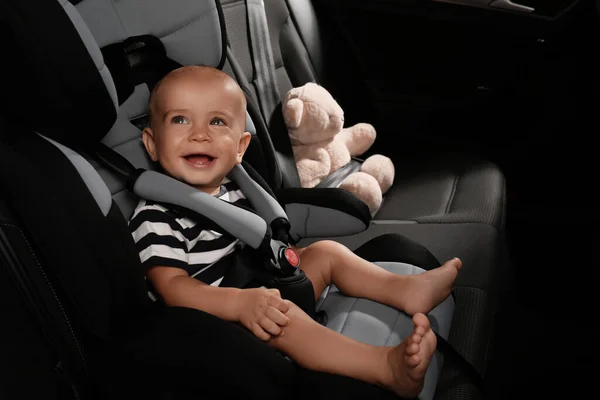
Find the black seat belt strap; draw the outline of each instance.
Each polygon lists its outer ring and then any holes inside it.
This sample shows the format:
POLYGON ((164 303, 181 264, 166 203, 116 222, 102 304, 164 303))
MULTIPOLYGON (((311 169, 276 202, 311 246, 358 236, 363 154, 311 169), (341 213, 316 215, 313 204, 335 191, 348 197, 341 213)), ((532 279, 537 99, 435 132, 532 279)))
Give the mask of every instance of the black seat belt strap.
POLYGON ((274 58, 269 33, 264 1, 262 0, 246 0, 246 4, 252 54, 256 75, 256 83, 261 110, 266 121, 270 120, 273 113, 280 103, 280 99, 275 71, 274 58))

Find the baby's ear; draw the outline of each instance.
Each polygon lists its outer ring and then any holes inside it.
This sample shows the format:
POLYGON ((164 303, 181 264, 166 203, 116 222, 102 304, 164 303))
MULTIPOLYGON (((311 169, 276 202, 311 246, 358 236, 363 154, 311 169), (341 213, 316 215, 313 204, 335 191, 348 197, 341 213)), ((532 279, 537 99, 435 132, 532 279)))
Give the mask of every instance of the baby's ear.
POLYGON ((153 132, 150 127, 146 127, 142 132, 142 139, 147 152, 149 155, 152 161, 156 162, 158 158, 156 150, 156 145, 153 132))
POLYGON ((248 132, 243 132, 240 138, 239 144, 238 145, 237 164, 240 164, 245 153, 250 143, 251 139, 251 134, 248 132))

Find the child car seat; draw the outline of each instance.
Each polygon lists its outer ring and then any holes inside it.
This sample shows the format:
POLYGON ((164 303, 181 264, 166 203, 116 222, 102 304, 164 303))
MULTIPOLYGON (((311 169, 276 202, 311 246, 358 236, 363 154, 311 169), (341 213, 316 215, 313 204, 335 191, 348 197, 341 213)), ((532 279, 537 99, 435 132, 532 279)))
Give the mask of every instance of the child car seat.
MULTIPOLYGON (((362 303, 366 300, 349 299, 332 290, 329 296, 325 295, 320 308, 326 311, 330 322, 334 328, 349 336, 374 344, 385 344, 392 345, 398 343, 412 329, 412 323, 407 316, 389 308, 372 302, 362 303), (377 320, 378 332, 367 320, 363 320, 362 314, 377 320)), ((120 48, 122 52, 116 51, 126 60, 141 59, 145 56, 151 59, 153 55, 166 54, 156 48, 160 46, 161 42, 151 39, 145 31, 131 38, 124 37, 121 42, 112 43, 104 47, 104 54, 108 54, 120 48), (138 57, 138 48, 142 55, 138 57)), ((442 337, 446 337, 450 328, 453 303, 450 298, 431 314, 436 330, 442 337)), ((160 190, 160 183, 141 180, 146 183, 146 188, 151 187, 152 191, 144 190, 146 194, 154 193, 168 196, 158 199, 173 204, 178 204, 176 199, 184 197, 177 195, 175 190, 160 190)), ((422 398, 432 398, 441 363, 437 359, 428 373, 426 388, 422 394, 422 398)), ((398 273, 414 273, 421 270, 415 267, 396 263, 387 263, 381 265, 398 273)), ((170 64, 172 69, 180 62, 166 59, 155 58, 158 64, 165 65, 170 64)), ((160 77, 153 75, 151 79, 145 79, 145 89, 149 90, 160 77)), ((132 74, 144 69, 147 65, 143 61, 131 68, 132 74)), ((208 211, 205 203, 198 211, 203 211, 205 217, 214 218, 208 211)), ((345 192, 330 188, 327 192, 333 192, 337 197, 344 196, 345 192)), ((123 92, 123 82, 116 79, 119 84, 115 90, 123 92)), ((180 4, 171 4, 170 8, 189 5, 184 2, 180 4)), ((92 17, 95 21, 97 17, 86 14, 82 8, 83 18, 92 17)), ((191 61, 187 63, 207 64, 201 60, 191 61)), ((119 134, 117 125, 112 128, 114 135, 119 134)), ((167 71, 158 69, 157 74, 163 74, 167 71)), ((126 18, 121 15, 121 22, 126 18)), ((188 56, 193 58, 192 54, 188 52, 188 56)), ((190 29, 188 24, 188 40, 190 29)), ((249 224, 248 229, 255 225, 249 224)), ((308 222, 303 220, 303 226, 308 222)), ((168 183, 175 186, 175 182, 168 183)), ((134 94, 134 89, 129 91, 134 94)), ((144 151, 138 146, 139 151, 144 151)), ((312 205, 313 211, 316 206, 312 205)), ((322 234, 328 233, 324 230, 322 234)))
POLYGON ((115 109, 98 70, 78 33, 91 37, 71 4, 54 0, 34 1, 4 1, 0 5, 0 28, 9 39, 4 50, 15 56, 15 63, 2 63, 1 72, 7 78, 2 97, 2 139, 0 146, 0 267, 4 339, 0 347, 4 366, 0 391, 9 398, 28 399, 51 398, 61 399, 180 398, 198 393, 198 377, 210 376, 212 384, 202 389, 207 398, 237 396, 243 393, 252 398, 280 398, 297 374, 288 361, 242 330, 200 311, 177 308, 156 308, 148 301, 142 270, 127 226, 109 191, 93 168, 78 155, 64 147, 57 147, 28 129, 30 123, 57 139, 102 137, 114 121, 115 109), (30 114, 32 119, 19 119, 30 114))
MULTIPOLYGON (((64 59, 57 60, 53 58, 52 61, 60 61, 59 66, 64 67, 63 62, 71 68, 60 69, 51 64, 44 70, 31 75, 32 79, 38 78, 42 87, 52 89, 58 92, 58 101, 53 101, 53 107, 48 107, 48 104, 44 104, 45 97, 32 96, 40 107, 36 108, 39 113, 34 120, 29 121, 49 137, 57 140, 48 142, 35 135, 25 135, 11 141, 12 146, 22 154, 18 156, 24 157, 38 168, 40 173, 44 173, 45 177, 54 173, 50 171, 45 171, 41 168, 49 166, 53 163, 48 163, 46 159, 42 160, 39 154, 53 154, 63 161, 56 161, 60 166, 63 173, 69 170, 72 177, 74 173, 73 166, 77 167, 77 171, 83 180, 87 189, 91 191, 91 199, 90 193, 82 194, 88 201, 94 198, 102 214, 106 216, 110 214, 113 219, 117 208, 107 195, 108 191, 86 161, 76 153, 59 143, 60 142, 76 148, 93 149, 89 145, 94 145, 105 133, 112 120, 101 116, 112 114, 114 107, 109 100, 116 101, 115 90, 111 90, 111 78, 102 64, 99 57, 99 53, 94 46, 89 34, 81 20, 75 19, 74 23, 82 36, 90 54, 94 57, 100 74, 107 84, 108 90, 99 86, 98 73, 89 70, 91 62, 87 60, 87 70, 81 66, 86 66, 86 62, 76 56, 90 57, 83 54, 77 55, 75 51, 64 59), (88 126, 91 117, 97 122, 83 133, 80 132, 81 126, 88 126), (58 70, 58 79, 47 80, 58 70), (70 162, 65 159, 62 154, 68 157, 70 162), (76 61, 68 59, 73 56, 76 61), (57 154, 56 149, 62 152, 57 154)), ((62 29, 53 33, 46 32, 48 40, 56 40, 56 35, 66 33, 65 38, 70 38, 68 42, 72 51, 78 47, 81 53, 81 44, 73 39, 73 26, 58 25, 62 29)), ((34 50, 26 59, 33 59, 41 53, 45 55, 49 54, 52 44, 41 41, 38 49, 33 49, 31 43, 25 43, 29 46, 22 47, 29 51, 34 50)), ((111 332, 106 324, 100 323, 92 327, 99 331, 93 332, 103 338, 111 332)), ((78 301, 82 300, 91 304, 95 301, 85 296, 89 295, 80 291, 74 296, 78 301)), ((77 17, 75 10, 67 3, 63 1, 67 14, 73 18, 77 17)), ((87 222, 102 223, 101 219, 86 215, 82 220, 87 222)), ((110 284, 121 279, 114 276, 119 274, 121 271, 111 271, 110 284)), ((98 3, 94 7, 88 6, 93 3, 88 1, 80 6, 86 5, 96 12, 101 8, 98 3)), ((59 185, 64 192, 68 192, 70 183, 63 182, 59 185)), ((119 17, 123 18, 131 8, 125 7, 125 13, 121 8, 119 17)), ((57 93, 48 91, 41 94, 55 100, 52 96, 57 93)), ((39 89, 33 85, 31 92, 27 94, 35 93, 39 95, 39 89)), ((110 132, 118 132, 119 120, 110 132)), ((68 200, 71 206, 75 207, 78 201, 68 200)), ((125 103, 120 111, 120 116, 123 117, 122 111, 127 111, 125 103)), ((137 302, 141 302, 133 293, 140 293, 139 289, 129 294, 137 298, 137 302)), ((76 285, 71 284, 66 291, 74 290, 76 285)), ((105 311, 99 312, 99 316, 111 314, 105 311)), ((59 184, 55 175, 51 182, 59 184)), ((203 14, 207 10, 194 8, 203 14)), ((127 318, 115 318, 120 323, 127 318)), ((143 151, 138 142, 133 144, 138 145, 137 149, 143 151)), ((86 315, 85 321, 89 322, 90 315, 86 315)), ((116 264, 122 266, 129 264, 121 262, 116 264)), ((103 170, 105 177, 111 176, 103 170)), ((119 305, 129 303, 118 301, 119 305)), ((135 312, 126 314, 129 318, 135 312)), ((403 268, 401 264, 396 264, 398 268, 403 268)), ((133 93, 141 88, 137 86, 133 93)), ((121 149, 127 148, 127 142, 121 149)), ((114 292, 107 287, 107 292, 114 292)), ((128 195, 121 192, 124 198, 128 195)), ((41 31, 44 24, 39 25, 41 31)), ((39 40, 45 36, 34 38, 39 40)), ((12 194, 13 198, 16 198, 16 194, 12 194)), ((80 260, 85 265, 85 260, 80 260)), ((72 281, 78 281, 76 277, 72 281)), ((80 308, 77 312, 83 312, 80 308)), ((106 320, 112 319, 106 316, 106 320)), ((142 158, 137 160, 143 162, 142 158)), ((218 19, 213 18, 213 22, 218 19)), ((35 22, 40 22, 37 18, 35 22)), ((124 144, 122 140, 119 144, 124 144)), ((132 265, 137 265, 136 261, 132 265)), ((92 224, 88 226, 96 226, 92 224)))

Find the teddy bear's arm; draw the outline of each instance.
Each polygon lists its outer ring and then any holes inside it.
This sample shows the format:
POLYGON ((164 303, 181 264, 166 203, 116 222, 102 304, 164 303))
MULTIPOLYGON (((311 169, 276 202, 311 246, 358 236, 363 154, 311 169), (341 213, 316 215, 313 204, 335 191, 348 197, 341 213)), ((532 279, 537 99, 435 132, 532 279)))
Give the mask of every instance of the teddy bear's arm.
POLYGON ((309 153, 310 155, 301 156, 296 158, 296 164, 302 187, 307 188, 313 187, 317 185, 325 179, 329 175, 331 162, 328 152, 324 149, 317 149, 309 153))
POLYGON ((371 124, 363 123, 359 123, 353 126, 344 129, 338 134, 340 138, 345 144, 351 156, 355 157, 364 154, 372 145, 376 138, 376 132, 374 128, 371 124))

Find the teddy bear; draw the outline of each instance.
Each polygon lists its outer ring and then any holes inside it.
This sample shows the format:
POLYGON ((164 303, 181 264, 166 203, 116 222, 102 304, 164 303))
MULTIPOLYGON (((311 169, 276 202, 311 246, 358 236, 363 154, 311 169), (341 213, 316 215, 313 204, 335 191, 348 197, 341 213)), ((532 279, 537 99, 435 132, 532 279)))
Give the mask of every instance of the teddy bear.
MULTIPOLYGON (((323 86, 311 82, 302 86, 293 88, 288 91, 282 103, 283 118, 288 131, 302 187, 308 188, 315 187, 331 174, 351 161, 351 157, 358 157, 367 151, 375 141, 376 132, 373 126, 367 123, 360 123, 344 129, 344 113, 341 107, 333 97, 323 86)), ((368 206, 371 213, 375 213, 381 205, 383 196, 393 183, 395 171, 392 161, 386 156, 376 154, 368 157, 362 164, 360 170, 347 176, 338 187, 354 194, 368 206)))

